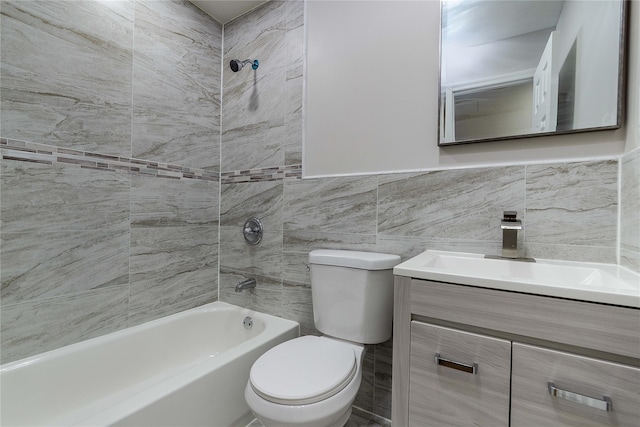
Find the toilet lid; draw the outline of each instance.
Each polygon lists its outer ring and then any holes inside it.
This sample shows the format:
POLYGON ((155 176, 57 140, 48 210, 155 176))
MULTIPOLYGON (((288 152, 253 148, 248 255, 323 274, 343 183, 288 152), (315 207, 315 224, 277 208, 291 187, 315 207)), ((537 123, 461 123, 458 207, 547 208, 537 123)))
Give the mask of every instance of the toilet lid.
POLYGON ((276 403, 289 405, 314 403, 328 398, 339 392, 354 378, 357 368, 355 352, 348 344, 314 336, 304 336, 281 344, 271 349, 261 356, 254 364, 250 372, 250 383, 255 392, 264 399, 276 403))

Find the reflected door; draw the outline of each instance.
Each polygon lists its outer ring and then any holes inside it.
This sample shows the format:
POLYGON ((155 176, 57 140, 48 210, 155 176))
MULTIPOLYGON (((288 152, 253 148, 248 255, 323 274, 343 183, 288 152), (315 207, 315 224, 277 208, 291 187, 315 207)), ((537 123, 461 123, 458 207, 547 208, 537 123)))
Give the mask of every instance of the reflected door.
POLYGON ((552 66, 553 52, 553 38, 554 34, 553 31, 550 35, 538 65, 534 74, 533 85, 533 98, 534 102, 533 115, 533 128, 534 132, 551 132, 556 130, 557 114, 557 96, 555 93, 557 87, 554 83, 552 66))

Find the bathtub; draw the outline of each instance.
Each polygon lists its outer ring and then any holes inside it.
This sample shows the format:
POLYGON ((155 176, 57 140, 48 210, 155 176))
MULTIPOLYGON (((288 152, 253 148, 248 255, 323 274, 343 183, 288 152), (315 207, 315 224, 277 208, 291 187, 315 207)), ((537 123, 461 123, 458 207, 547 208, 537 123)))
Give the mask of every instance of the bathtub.
POLYGON ((298 323, 218 302, 203 306, 103 336, 3 365, 0 369, 0 425, 5 426, 227 426, 244 425, 252 419, 244 398, 244 390, 252 363, 269 348, 299 335, 298 323), (248 315, 253 322, 243 322, 248 315), (248 330, 243 323, 253 323, 248 330))

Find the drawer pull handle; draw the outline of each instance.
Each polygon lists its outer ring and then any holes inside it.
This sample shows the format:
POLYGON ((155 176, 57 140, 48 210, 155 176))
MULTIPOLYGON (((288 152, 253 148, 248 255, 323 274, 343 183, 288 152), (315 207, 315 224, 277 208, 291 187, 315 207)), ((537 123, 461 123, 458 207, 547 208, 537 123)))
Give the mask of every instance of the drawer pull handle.
POLYGON ((478 369, 478 365, 479 364, 475 363, 471 365, 459 363, 448 359, 441 358, 439 353, 435 353, 435 361, 438 365, 454 369, 473 374, 477 374, 478 369))
POLYGON ((551 396, 568 400, 572 402, 609 412, 612 411, 612 401, 608 396, 603 396, 603 400, 564 390, 557 388, 553 382, 548 382, 548 389, 551 396))

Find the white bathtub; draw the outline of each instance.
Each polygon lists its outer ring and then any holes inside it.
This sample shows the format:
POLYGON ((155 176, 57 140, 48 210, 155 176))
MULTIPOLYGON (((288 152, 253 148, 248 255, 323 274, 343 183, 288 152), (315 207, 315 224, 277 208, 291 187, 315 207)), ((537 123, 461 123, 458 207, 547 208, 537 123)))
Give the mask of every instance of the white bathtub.
POLYGON ((239 425, 252 418, 244 399, 244 390, 252 363, 269 348, 299 335, 298 323, 218 302, 203 306, 83 342, 3 365, 0 369, 0 426, 173 426, 220 426, 239 425), (245 329, 243 321, 249 315, 253 322, 251 329, 245 329))

